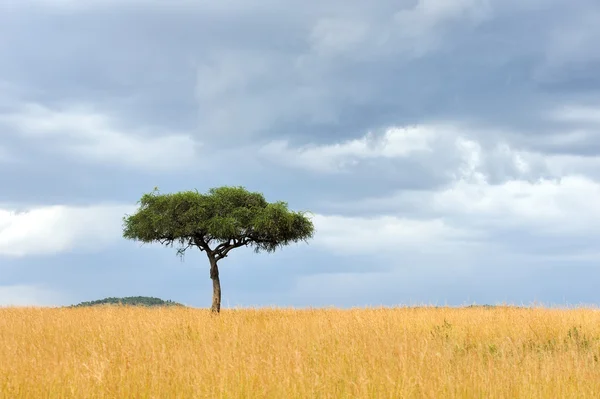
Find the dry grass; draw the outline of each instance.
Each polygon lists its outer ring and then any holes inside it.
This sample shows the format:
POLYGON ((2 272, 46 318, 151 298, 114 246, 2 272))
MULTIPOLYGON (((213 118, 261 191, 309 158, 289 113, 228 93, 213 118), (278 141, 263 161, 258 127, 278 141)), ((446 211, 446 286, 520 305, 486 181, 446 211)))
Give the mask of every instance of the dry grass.
POLYGON ((11 398, 348 398, 474 397, 479 398, 600 398, 600 312, 590 309, 553 310, 541 308, 395 308, 343 310, 224 310, 220 317, 213 317, 205 310, 178 308, 146 309, 122 307, 84 309, 0 308, 0 397, 11 398))

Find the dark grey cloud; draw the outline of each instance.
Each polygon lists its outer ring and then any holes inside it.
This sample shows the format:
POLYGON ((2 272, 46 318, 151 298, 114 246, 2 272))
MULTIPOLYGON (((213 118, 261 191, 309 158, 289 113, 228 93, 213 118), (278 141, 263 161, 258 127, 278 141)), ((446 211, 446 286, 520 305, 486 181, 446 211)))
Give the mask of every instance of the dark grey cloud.
POLYGON ((29 88, 32 97, 45 103, 92 102, 110 107, 111 112, 157 124, 195 129, 204 139, 227 145, 217 137, 227 134, 241 137, 261 135, 297 137, 300 141, 356 136, 371 128, 440 118, 471 119, 510 126, 539 123, 534 113, 557 100, 547 95, 544 81, 563 81, 560 94, 582 91, 578 80, 586 81, 584 69, 593 71, 593 32, 580 41, 583 48, 576 53, 578 69, 573 70, 565 50, 555 50, 561 30, 574 31, 580 18, 590 21, 599 8, 593 2, 548 2, 527 7, 510 2, 483 2, 473 1, 444 6, 438 2, 424 2, 423 12, 412 2, 384 2, 367 8, 357 2, 328 2, 317 10, 299 2, 281 7, 270 2, 249 7, 238 4, 220 7, 175 3, 170 7, 138 3, 55 8, 23 6, 4 14, 2 52, 8 55, 0 71, 0 76, 29 88), (410 12, 415 21, 423 21, 423 27, 401 26, 393 19, 401 12, 410 12), (364 34, 348 45, 346 36, 356 26, 366 26, 364 34), (319 41, 328 43, 327 52, 315 47, 319 41))

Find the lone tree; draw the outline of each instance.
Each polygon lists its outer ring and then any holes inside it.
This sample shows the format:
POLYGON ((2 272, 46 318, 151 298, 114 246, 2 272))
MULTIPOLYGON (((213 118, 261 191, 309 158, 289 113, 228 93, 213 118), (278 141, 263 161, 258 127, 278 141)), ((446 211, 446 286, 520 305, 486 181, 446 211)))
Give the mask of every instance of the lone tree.
POLYGON ((135 214, 124 216, 123 238, 149 243, 157 242, 164 245, 171 246, 178 244, 177 254, 183 256, 187 248, 196 247, 207 254, 210 265, 210 277, 213 283, 213 299, 211 309, 213 313, 220 313, 221 295, 218 262, 227 256, 232 249, 244 246, 251 247, 258 253, 262 251, 273 252, 277 249, 294 242, 306 241, 314 235, 314 223, 302 212, 295 212, 288 210, 287 202, 268 203, 261 193, 251 192, 242 187, 229 187, 211 188, 206 195, 193 191, 188 191, 169 194, 161 194, 156 187, 153 192, 143 195, 139 203, 139 208, 135 214))

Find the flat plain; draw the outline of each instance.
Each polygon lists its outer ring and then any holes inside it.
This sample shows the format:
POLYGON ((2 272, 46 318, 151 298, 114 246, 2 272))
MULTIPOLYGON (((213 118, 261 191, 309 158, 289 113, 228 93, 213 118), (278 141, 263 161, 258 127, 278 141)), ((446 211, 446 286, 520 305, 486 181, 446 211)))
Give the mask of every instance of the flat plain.
POLYGON ((538 307, 409 307, 353 309, 224 309, 219 316, 212 316, 208 310, 188 308, 151 308, 109 306, 93 308, 0 308, 0 398, 399 398, 600 398, 600 311, 589 308, 553 309, 538 307))

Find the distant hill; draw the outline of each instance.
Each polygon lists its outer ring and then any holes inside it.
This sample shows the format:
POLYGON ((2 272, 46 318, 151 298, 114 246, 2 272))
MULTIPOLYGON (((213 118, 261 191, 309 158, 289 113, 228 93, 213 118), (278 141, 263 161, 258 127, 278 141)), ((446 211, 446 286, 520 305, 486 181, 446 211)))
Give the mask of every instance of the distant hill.
POLYGON ((157 306, 185 306, 181 304, 170 300, 165 301, 161 299, 153 297, 135 296, 137 297, 129 297, 119 298, 111 297, 99 300, 84 302, 82 302, 76 305, 72 305, 71 307, 85 307, 107 305, 117 305, 140 306, 146 306, 150 307, 157 306))

